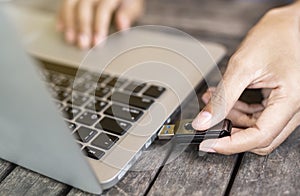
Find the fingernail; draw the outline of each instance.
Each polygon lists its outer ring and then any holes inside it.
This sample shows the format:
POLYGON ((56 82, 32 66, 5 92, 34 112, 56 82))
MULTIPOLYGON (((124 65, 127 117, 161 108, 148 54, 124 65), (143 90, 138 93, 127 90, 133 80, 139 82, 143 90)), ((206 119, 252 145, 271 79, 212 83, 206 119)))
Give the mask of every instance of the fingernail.
POLYGON ((81 34, 79 37, 79 46, 84 49, 89 47, 90 43, 90 39, 89 36, 85 35, 86 34, 81 34))
POLYGON ((210 148, 207 148, 199 147, 199 151, 205 152, 216 153, 216 151, 210 148))
POLYGON ((211 113, 210 113, 206 111, 202 111, 196 118, 195 120, 194 118, 193 124, 192 122, 193 127, 201 127, 199 126, 206 124, 210 119, 211 121, 212 116, 211 113))
POLYGON ((207 152, 216 153, 216 151, 212 148, 216 145, 217 141, 218 140, 212 139, 208 139, 210 140, 205 140, 200 144, 199 149, 200 151, 207 152))
POLYGON ((104 36, 96 35, 94 37, 93 43, 94 45, 98 45, 98 44, 102 43, 105 38, 104 36))
POLYGON ((210 98, 209 94, 207 93, 205 93, 202 97, 203 102, 206 104, 209 102, 210 98))
POLYGON ((67 30, 65 36, 66 39, 68 43, 74 43, 75 39, 75 34, 73 30, 67 30))

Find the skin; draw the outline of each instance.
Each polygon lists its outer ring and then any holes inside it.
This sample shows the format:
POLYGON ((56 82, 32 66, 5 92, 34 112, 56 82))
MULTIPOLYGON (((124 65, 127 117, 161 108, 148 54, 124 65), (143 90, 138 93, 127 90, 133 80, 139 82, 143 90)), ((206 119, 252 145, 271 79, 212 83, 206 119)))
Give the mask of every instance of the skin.
POLYGON ((193 128, 200 130, 205 130, 220 121, 226 117, 230 118, 234 124, 244 128, 234 128, 231 136, 223 138, 206 140, 200 144, 199 148, 201 151, 221 153, 222 154, 231 154, 249 151, 261 155, 266 155, 270 153, 284 141, 295 129, 300 123, 300 97, 297 92, 300 92, 300 19, 300 3, 297 2, 288 6, 271 10, 252 28, 236 52, 231 58, 226 71, 222 80, 215 89, 211 89, 203 95, 203 99, 207 104, 205 108, 200 112, 193 122, 193 128), (262 88, 265 100, 261 104, 250 105, 237 100, 246 88, 262 88))
POLYGON ((111 23, 114 17, 115 27, 119 30, 123 30, 129 28, 134 21, 136 21, 143 11, 143 0, 63 0, 62 3, 57 22, 57 30, 62 32, 64 36, 67 43, 76 45, 82 49, 87 49, 101 42, 105 39, 108 34, 111 23))
MULTIPOLYGON (((199 150, 224 154, 231 154, 248 151, 261 155, 269 154, 287 138, 300 123, 300 97, 297 92, 300 91, 300 32, 300 5, 299 1, 291 5, 271 10, 252 28, 239 48, 231 58, 223 78, 219 85, 215 88, 211 88, 203 95, 202 99, 207 105, 193 121, 193 128, 200 130, 206 130, 226 117, 232 120, 233 124, 239 128, 233 128, 231 137, 206 140, 200 144, 199 150), (246 104, 237 99, 246 88, 263 88, 264 101, 260 104, 246 104)), ((62 5, 57 24, 57 29, 63 33, 67 42, 78 46, 83 49, 93 46, 102 41, 107 36, 113 15, 115 15, 114 23, 119 31, 130 27, 133 22, 141 15, 143 8, 143 0, 64 0, 62 5)))

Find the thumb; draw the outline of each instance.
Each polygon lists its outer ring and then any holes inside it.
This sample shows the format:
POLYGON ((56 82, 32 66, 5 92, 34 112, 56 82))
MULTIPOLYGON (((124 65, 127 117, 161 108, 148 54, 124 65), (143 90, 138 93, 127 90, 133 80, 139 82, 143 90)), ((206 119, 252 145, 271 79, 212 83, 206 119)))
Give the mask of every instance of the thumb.
POLYGON ((193 121, 192 126, 197 130, 204 130, 208 129, 216 124, 225 118, 233 107, 235 103, 239 98, 242 93, 247 86, 251 83, 251 79, 249 78, 249 74, 250 73, 246 74, 245 67, 241 69, 242 66, 234 65, 228 65, 228 67, 221 82, 219 83, 209 102, 193 121))

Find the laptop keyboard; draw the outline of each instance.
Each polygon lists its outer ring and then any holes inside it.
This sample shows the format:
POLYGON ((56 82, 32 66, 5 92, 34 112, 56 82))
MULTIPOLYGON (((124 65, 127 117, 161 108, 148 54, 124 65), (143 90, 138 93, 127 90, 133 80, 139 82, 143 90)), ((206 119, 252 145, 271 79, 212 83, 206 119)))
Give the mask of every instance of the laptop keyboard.
POLYGON ((87 71, 75 80, 77 70, 74 68, 42 62, 45 69, 42 70, 44 79, 47 83, 57 106, 61 111, 66 123, 85 155, 93 159, 99 160, 115 145, 117 145, 121 138, 125 136, 129 129, 133 127, 145 113, 149 108, 164 92, 165 88, 160 86, 147 84, 120 78, 107 74, 103 74, 99 77, 92 73, 87 71))

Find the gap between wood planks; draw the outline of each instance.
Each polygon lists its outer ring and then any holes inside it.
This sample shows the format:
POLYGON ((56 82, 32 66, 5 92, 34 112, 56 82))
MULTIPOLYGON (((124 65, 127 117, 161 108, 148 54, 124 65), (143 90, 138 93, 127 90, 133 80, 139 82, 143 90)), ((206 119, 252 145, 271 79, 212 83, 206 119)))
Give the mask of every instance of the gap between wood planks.
POLYGON ((239 155, 238 153, 238 158, 236 160, 236 164, 235 162, 234 168, 231 174, 230 179, 227 186, 225 191, 224 196, 226 196, 230 195, 230 192, 233 185, 235 179, 237 175, 241 164, 245 153, 240 153, 239 155))
POLYGON ((9 167, 5 169, 5 171, 1 177, 0 180, 0 185, 9 175, 17 166, 17 165, 10 163, 10 166, 9 167))
MULTIPOLYGON (((237 158, 233 169, 231 174, 230 177, 229 181, 224 193, 224 196, 229 196, 230 194, 231 189, 233 185, 235 179, 239 170, 241 164, 244 156, 244 153, 240 153, 237 158)), ((169 150, 168 154, 165 158, 162 165, 158 170, 156 174, 150 183, 144 194, 144 196, 147 196, 155 182, 163 168, 169 158, 172 153, 172 151, 174 148, 174 146, 172 146, 169 150)))

